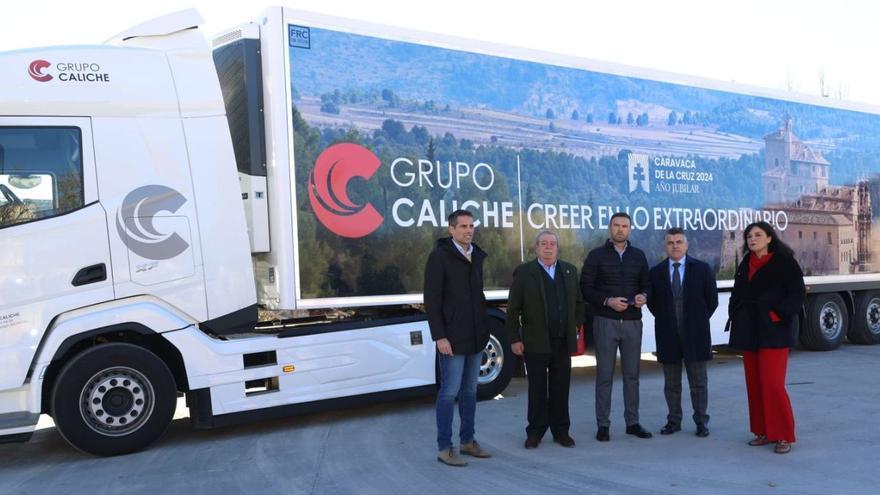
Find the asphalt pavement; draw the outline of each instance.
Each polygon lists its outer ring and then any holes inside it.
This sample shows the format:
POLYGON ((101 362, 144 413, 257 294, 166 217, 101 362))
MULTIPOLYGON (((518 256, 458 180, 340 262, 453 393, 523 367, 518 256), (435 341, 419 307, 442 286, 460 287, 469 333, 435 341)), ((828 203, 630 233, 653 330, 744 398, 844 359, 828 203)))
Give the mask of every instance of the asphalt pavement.
POLYGON ((578 358, 573 372, 571 397, 572 435, 578 443, 574 449, 562 448, 547 435, 537 450, 525 450, 526 382, 516 377, 503 395, 477 405, 477 440, 494 455, 491 459, 470 459, 469 467, 451 468, 436 461, 433 398, 408 400, 205 431, 192 429, 181 401, 178 416, 165 436, 146 451, 116 458, 97 458, 79 452, 66 444, 46 417, 29 443, 0 445, 0 494, 86 493, 91 494, 328 494, 536 493, 659 494, 878 494, 880 432, 873 423, 880 410, 880 388, 877 384, 880 347, 846 346, 832 353, 793 351, 789 364, 788 387, 795 413, 798 441, 788 455, 773 454, 772 446, 751 447, 741 360, 735 353, 718 354, 709 367, 710 437, 695 437, 687 391, 684 398, 685 421, 683 431, 667 437, 658 434, 666 415, 661 367, 647 358, 641 365, 641 423, 656 434, 649 440, 624 434, 621 380, 618 369, 613 392, 611 442, 595 442, 594 392, 595 369, 588 358, 578 358))

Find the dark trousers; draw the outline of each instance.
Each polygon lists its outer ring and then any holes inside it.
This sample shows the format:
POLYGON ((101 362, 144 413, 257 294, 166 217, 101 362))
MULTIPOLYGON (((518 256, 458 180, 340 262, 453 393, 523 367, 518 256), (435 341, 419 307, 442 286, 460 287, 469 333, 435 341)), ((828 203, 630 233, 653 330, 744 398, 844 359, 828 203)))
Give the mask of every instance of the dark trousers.
MULTIPOLYGON (((696 424, 707 426, 710 417, 707 413, 708 393, 707 361, 684 363, 686 370, 690 392, 691 402, 694 410, 693 419, 696 424)), ((668 408, 667 422, 680 425, 683 417, 681 402, 682 398, 682 361, 675 363, 664 363, 663 366, 665 383, 664 392, 668 408)))
POLYGON ((541 438, 549 428, 554 436, 564 433, 568 433, 570 425, 569 409, 568 405, 571 370, 571 360, 566 341, 562 339, 551 339, 551 354, 525 352, 523 356, 528 378, 528 425, 526 429, 527 435, 541 438))
POLYGON ((623 377, 624 417, 627 427, 639 423, 639 370, 641 354, 642 324, 641 320, 619 320, 596 316, 594 320, 594 330, 597 362, 595 404, 597 427, 610 427, 611 396, 614 372, 618 348, 620 352, 621 368, 623 377))

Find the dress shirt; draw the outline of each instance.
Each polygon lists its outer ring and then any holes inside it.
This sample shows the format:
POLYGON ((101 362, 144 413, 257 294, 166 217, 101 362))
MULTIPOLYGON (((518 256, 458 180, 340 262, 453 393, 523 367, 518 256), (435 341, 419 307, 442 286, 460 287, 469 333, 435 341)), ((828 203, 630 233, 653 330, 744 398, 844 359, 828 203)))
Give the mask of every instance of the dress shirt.
POLYGON ((550 266, 549 267, 544 264, 539 258, 537 261, 540 266, 546 271, 550 278, 555 280, 555 272, 558 261, 554 261, 554 263, 550 266))
POLYGON ((453 239, 453 243, 454 245, 462 255, 463 255, 469 260, 471 259, 471 255, 473 251, 473 245, 469 243, 467 251, 453 239))

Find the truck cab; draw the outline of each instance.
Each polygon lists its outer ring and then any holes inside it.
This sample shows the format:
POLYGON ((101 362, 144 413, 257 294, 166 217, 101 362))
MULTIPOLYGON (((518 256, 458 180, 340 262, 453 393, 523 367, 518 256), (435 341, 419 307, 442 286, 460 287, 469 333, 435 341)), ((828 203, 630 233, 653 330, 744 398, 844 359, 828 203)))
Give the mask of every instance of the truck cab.
MULTIPOLYGON (((0 280, 0 359, 4 370, 0 377, 0 435, 13 438, 31 433, 39 413, 52 412, 52 391, 43 389, 61 371, 58 364, 97 342, 138 343, 173 353, 161 333, 194 327, 219 334, 250 328, 256 323, 256 300, 248 237, 225 112, 209 46, 195 28, 201 21, 193 11, 152 21, 122 33, 107 45, 39 48, 0 54, 0 64, 8 76, 0 85, 0 226, 4 275, 0 280)), ((133 424, 132 418, 116 418, 114 428, 95 411, 91 427, 117 429, 120 421, 133 424)), ((118 390, 113 400, 133 400, 134 395, 118 390)), ((175 371, 180 381, 186 382, 182 368, 175 371)))
MULTIPOLYGON (((433 393, 436 384, 435 353, 424 315, 414 308, 367 311, 340 321, 311 317, 297 299, 292 199, 289 112, 280 65, 259 66, 272 52, 257 23, 244 28, 256 37, 227 36, 214 51, 197 28, 202 21, 196 11, 182 11, 125 30, 103 45, 39 48, 0 54, 0 65, 9 76, 0 83, 0 255, 5 267, 0 289, 0 442, 25 441, 32 435, 41 414, 51 415, 60 434, 76 448, 99 456, 136 452, 159 438, 171 422, 179 397, 185 394, 192 424, 205 428, 368 401, 433 393), (259 323, 258 302, 266 309, 287 310, 282 320, 273 313, 259 323)), ((484 396, 495 396, 508 382, 513 364, 509 360, 501 375, 501 343, 496 339, 485 360, 484 396)), ((281 26, 281 9, 274 9, 274 25, 281 26)), ((333 314, 349 316, 355 312, 342 308, 333 314)), ((505 333, 497 317, 495 334, 505 333)), ((332 301, 316 305, 330 311, 332 301)))

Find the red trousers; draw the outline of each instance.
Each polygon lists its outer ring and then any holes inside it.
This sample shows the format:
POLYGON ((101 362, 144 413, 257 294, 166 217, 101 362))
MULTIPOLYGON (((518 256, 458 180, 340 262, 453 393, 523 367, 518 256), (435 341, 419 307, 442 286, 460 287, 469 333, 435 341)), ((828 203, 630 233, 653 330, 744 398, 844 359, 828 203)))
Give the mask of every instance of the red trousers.
POLYGON ((763 435, 772 441, 784 440, 790 442, 795 442, 794 419, 791 404, 785 388, 786 373, 789 349, 785 348, 762 348, 756 351, 743 351, 743 359, 748 399, 751 432, 757 435, 763 435))

